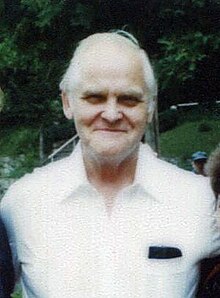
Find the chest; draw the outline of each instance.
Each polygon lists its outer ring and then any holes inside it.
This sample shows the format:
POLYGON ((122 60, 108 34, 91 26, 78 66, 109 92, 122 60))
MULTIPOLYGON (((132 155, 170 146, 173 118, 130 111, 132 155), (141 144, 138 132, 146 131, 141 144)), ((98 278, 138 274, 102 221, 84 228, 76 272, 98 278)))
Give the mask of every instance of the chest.
MULTIPOLYGON (((190 270, 200 257, 198 247, 204 246, 206 235, 203 231, 199 217, 194 214, 183 213, 178 206, 166 206, 156 201, 141 199, 134 201, 119 202, 112 210, 111 217, 107 213, 104 205, 97 200, 74 202, 69 202, 58 206, 52 205, 41 212, 41 216, 33 216, 30 224, 25 228, 26 232, 21 235, 20 243, 19 258, 24 271, 29 271, 29 276, 42 276, 42 271, 47 273, 43 275, 45 285, 53 292, 66 293, 66 297, 78 297, 69 295, 74 291, 81 297, 87 293, 91 298, 94 291, 94 297, 98 297, 97 293, 104 291, 106 294, 112 286, 117 293, 122 293, 122 289, 126 289, 127 293, 131 293, 131 284, 133 293, 139 293, 139 297, 146 297, 144 292, 154 293, 155 284, 159 277, 164 281, 173 277, 173 287, 178 279, 182 281, 186 276, 186 272, 190 270), (181 251, 181 257, 160 259, 156 257, 148 258, 151 247, 165 247, 176 248, 181 251), (113 286, 116 281, 120 281, 113 286)), ((35 277, 32 282, 36 282, 35 277)), ((109 293, 106 297, 111 297, 109 293)))

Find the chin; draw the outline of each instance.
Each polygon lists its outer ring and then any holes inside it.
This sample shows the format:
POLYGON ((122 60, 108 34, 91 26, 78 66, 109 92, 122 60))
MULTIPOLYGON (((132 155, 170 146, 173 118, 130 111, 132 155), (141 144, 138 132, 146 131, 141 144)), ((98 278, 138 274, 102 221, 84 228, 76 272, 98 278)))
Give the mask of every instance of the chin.
POLYGON ((102 156, 106 158, 110 158, 115 157, 122 155, 121 149, 120 151, 117 147, 117 150, 115 147, 109 148, 110 147, 106 148, 94 148, 94 150, 93 150, 96 154, 97 155, 101 157, 102 156))
POLYGON ((128 157, 133 155, 137 150, 139 142, 139 140, 131 140, 119 138, 115 139, 99 138, 94 138, 92 139, 81 139, 84 148, 87 153, 92 159, 99 160, 103 160, 103 162, 120 162, 128 158, 128 157))
POLYGON ((120 163, 126 159, 131 155, 132 155, 133 150, 130 150, 131 147, 130 146, 128 150, 128 147, 120 147, 114 146, 110 147, 105 146, 101 147, 100 146, 97 148, 93 148, 93 152, 96 157, 97 158, 105 163, 120 163))

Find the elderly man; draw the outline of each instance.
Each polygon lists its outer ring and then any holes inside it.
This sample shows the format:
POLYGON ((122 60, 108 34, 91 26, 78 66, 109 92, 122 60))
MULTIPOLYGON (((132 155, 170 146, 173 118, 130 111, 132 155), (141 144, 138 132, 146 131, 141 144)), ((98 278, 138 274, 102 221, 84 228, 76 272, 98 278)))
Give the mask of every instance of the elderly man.
POLYGON ((123 298, 194 297, 198 279, 198 264, 201 259, 217 251, 220 246, 219 234, 216 229, 214 213, 214 198, 205 178, 201 178, 158 159, 149 147, 140 143, 147 124, 151 121, 154 109, 154 100, 157 88, 152 69, 147 56, 133 37, 129 39, 116 33, 102 33, 90 36, 82 41, 77 48, 60 85, 64 112, 68 119, 74 119, 77 131, 81 140, 71 156, 37 170, 14 184, 3 199, 2 214, 9 234, 18 275, 21 279, 24 297, 55 298, 123 298))

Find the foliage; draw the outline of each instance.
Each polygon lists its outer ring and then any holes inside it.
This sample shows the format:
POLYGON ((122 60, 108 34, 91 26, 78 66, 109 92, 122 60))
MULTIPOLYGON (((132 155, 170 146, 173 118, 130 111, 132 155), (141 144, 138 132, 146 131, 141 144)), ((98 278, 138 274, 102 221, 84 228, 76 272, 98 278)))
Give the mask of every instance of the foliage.
POLYGON ((22 294, 21 291, 17 291, 12 294, 12 298, 22 298, 22 294))
POLYGON ((208 56, 208 48, 212 48, 215 52, 219 49, 220 45, 220 35, 219 37, 215 34, 208 34, 204 35, 203 33, 198 31, 198 32, 189 33, 183 36, 177 37, 175 36, 168 39, 166 37, 158 40, 159 43, 164 51, 164 58, 158 61, 158 67, 160 70, 160 77, 163 78, 161 88, 165 89, 170 86, 171 82, 175 79, 179 84, 190 79, 194 79, 196 73, 195 71, 199 63, 203 60, 208 56))
POLYGON ((220 37, 218 31, 218 16, 220 12, 220 0, 212 1, 198 0, 196 1, 184 1, 164 2, 164 9, 162 13, 162 19, 167 20, 165 32, 158 40, 160 47, 160 52, 156 54, 158 62, 156 66, 160 84, 160 108, 163 109, 170 105, 177 103, 194 101, 205 102, 213 101, 217 100, 219 82, 218 67, 218 55, 220 44, 220 37))
POLYGON ((220 40, 218 33, 219 0, 188 0, 180 1, 156 0, 152 1, 142 0, 122 0, 118 1, 108 0, 78 0, 74 1, 68 0, 0 0, 0 7, 0 85, 5 94, 6 103, 1 116, 2 123, 8 122, 12 125, 23 123, 34 124, 38 126, 49 125, 55 121, 62 121, 63 117, 59 97, 58 84, 68 61, 77 42, 89 34, 99 31, 104 31, 114 28, 124 28, 135 34, 153 59, 158 75, 160 88, 159 101, 160 109, 165 109, 175 102, 192 101, 212 101, 216 99, 218 93, 219 79, 217 72, 217 65, 220 40))
POLYGON ((44 154, 48 155, 52 152, 53 148, 53 146, 60 143, 60 142, 63 143, 63 140, 68 140, 76 134, 75 128, 73 123, 69 121, 64 121, 66 122, 59 123, 55 123, 52 125, 48 127, 45 127, 42 132, 43 133, 44 143, 44 154))
POLYGON ((0 131, 0 144, 1 152, 0 165, 2 162, 1 169, 1 177, 14 178, 19 178, 27 172, 31 172, 38 164, 38 145, 39 133, 37 129, 30 128, 26 127, 21 127, 17 129, 12 128, 10 129, 0 131))
POLYGON ((213 130, 212 129, 212 127, 206 122, 202 122, 198 127, 198 131, 201 132, 205 132, 213 130))
POLYGON ((164 132, 173 128, 177 126, 178 122, 178 114, 176 110, 169 110, 171 109, 164 111, 159 114, 159 130, 160 132, 164 132))

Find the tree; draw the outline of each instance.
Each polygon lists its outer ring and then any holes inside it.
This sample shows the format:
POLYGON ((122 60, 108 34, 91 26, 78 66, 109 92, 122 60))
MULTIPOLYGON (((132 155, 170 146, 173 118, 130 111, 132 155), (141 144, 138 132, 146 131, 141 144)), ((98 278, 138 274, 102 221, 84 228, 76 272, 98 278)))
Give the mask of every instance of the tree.
POLYGON ((193 1, 174 1, 175 10, 169 3, 164 3, 164 7, 162 15, 167 22, 167 28, 162 37, 158 39, 160 50, 156 55, 157 63, 157 70, 159 75, 160 87, 160 97, 165 99, 166 103, 161 102, 161 107, 166 107, 167 102, 170 105, 175 103, 187 101, 211 102, 216 100, 219 86, 218 63, 218 55, 220 44, 219 27, 220 1, 216 1, 195 0, 193 1), (168 28, 174 28, 170 31, 168 28))
POLYGON ((69 0, 0 0, 0 69, 1 73, 0 84, 4 92, 7 103, 1 115, 5 122, 15 123, 22 122, 39 125, 43 123, 48 125, 55 120, 62 121, 61 107, 59 97, 58 84, 72 53, 77 41, 92 33, 99 31, 104 31, 114 28, 124 28, 135 34, 153 59, 154 64, 157 71, 160 89, 159 100, 159 107, 163 109, 174 103, 191 100, 212 100, 216 97, 218 80, 217 71, 217 63, 220 39, 218 32, 219 0, 176 0, 172 1, 164 0, 133 0, 113 0, 77 0, 73 1, 69 0))

